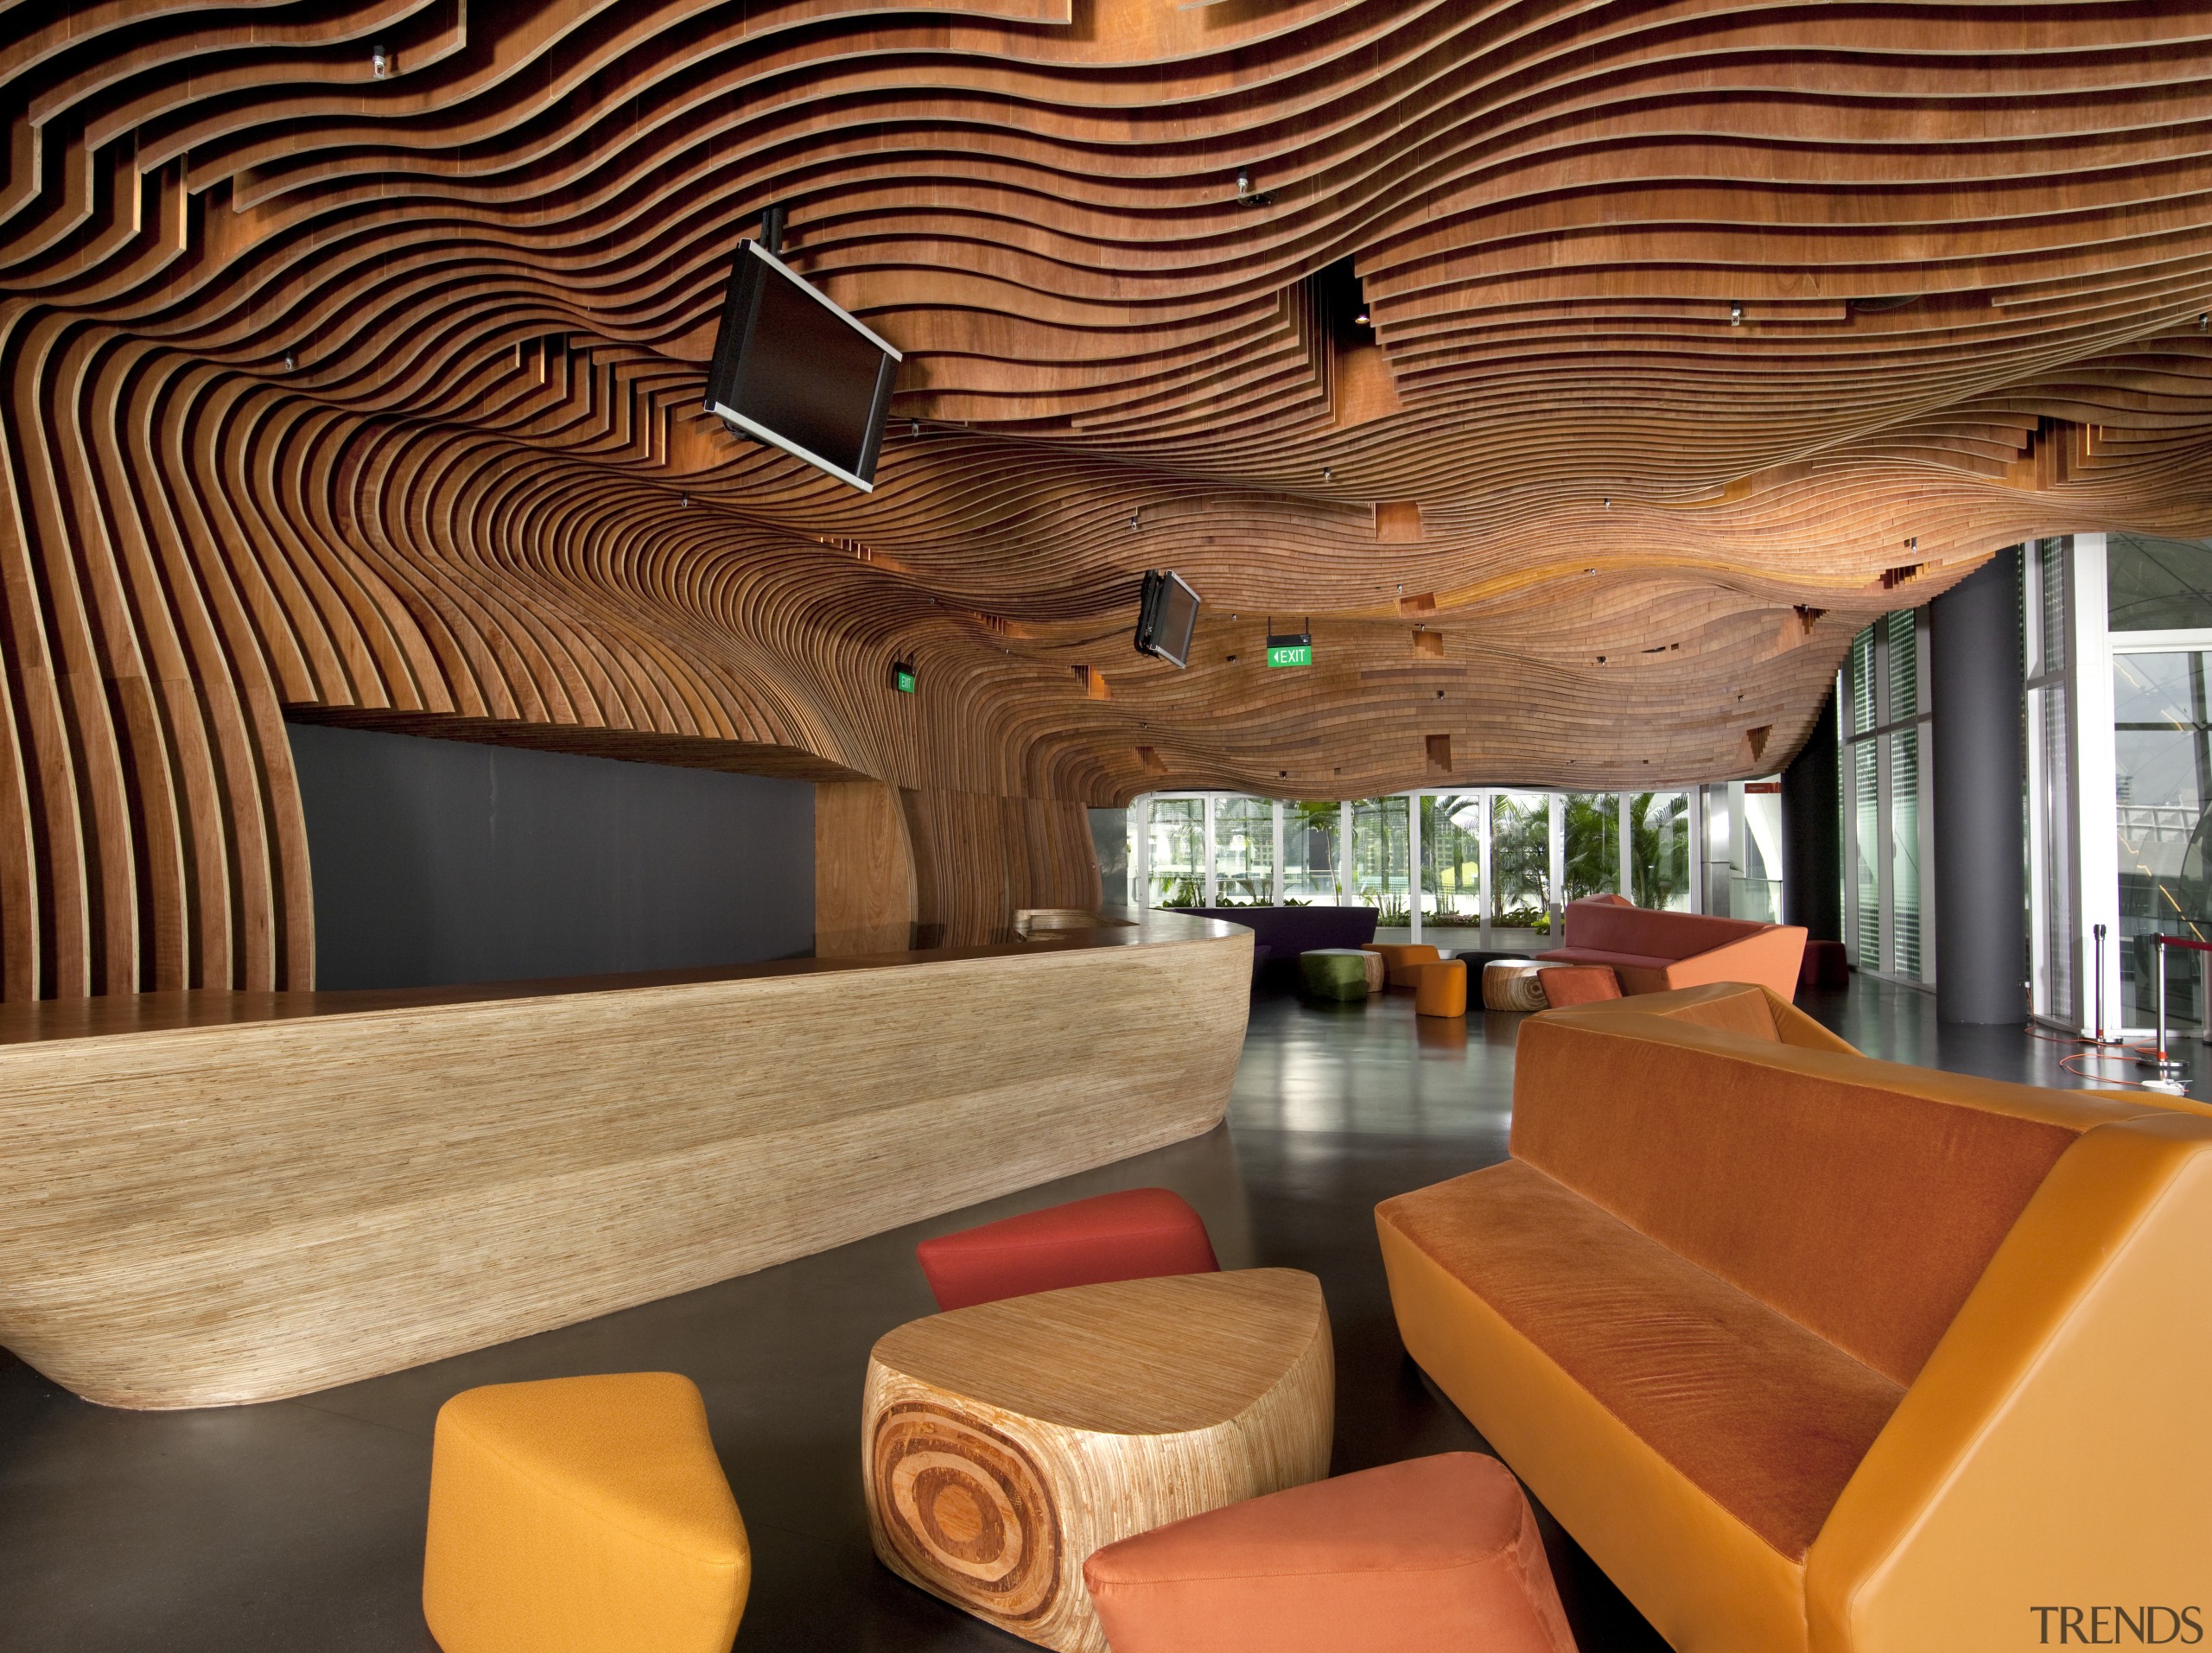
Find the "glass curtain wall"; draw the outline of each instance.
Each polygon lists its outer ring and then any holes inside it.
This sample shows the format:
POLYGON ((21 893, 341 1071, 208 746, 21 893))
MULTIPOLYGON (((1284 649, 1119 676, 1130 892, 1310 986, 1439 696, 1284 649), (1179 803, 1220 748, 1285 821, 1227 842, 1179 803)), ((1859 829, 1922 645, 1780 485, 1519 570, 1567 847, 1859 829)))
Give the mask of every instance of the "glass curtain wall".
MULTIPOLYGON (((2156 935, 2164 934, 2205 941, 2212 915, 2212 887, 2208 887, 2206 834, 2212 823, 2212 723, 2207 717, 2207 653, 2185 652, 2114 654, 2115 804, 2123 1017, 2130 1027, 2156 1025, 2156 935)), ((2167 963, 2168 1014, 2174 1021, 2202 1025, 2198 955, 2171 949, 2167 963)))
POLYGON ((1689 799, 1686 792, 1638 793, 1630 798, 1631 898, 1640 907, 1685 911, 1693 907, 1693 847, 1689 799))
MULTIPOLYGON (((2208 676, 2212 674, 2212 546, 2115 533, 2107 537, 2107 614, 2112 653, 2113 747, 2113 828, 2117 881, 2118 956, 2122 1020, 2130 1027, 2154 1027, 2158 1014, 2158 935, 2212 940, 2212 868, 2208 868, 2208 839, 2212 839, 2212 715, 2208 715, 2208 676)), ((2205 1027, 2205 955, 2173 947, 2165 950, 2167 1012, 2171 1026, 2205 1027)))
POLYGON ((1333 905, 1338 902, 1342 806, 1335 801, 1286 803, 1284 900, 1293 905, 1333 905))
POLYGON ((1570 901, 1597 893, 1620 893, 1621 817, 1618 793, 1564 794, 1565 868, 1563 900, 1570 901))
POLYGON ((1266 906, 1272 902, 1274 861, 1274 808, 1271 799, 1229 795, 1215 800, 1214 825, 1215 906, 1266 906))
POLYGON ((1188 906, 1202 905, 1205 864, 1205 800, 1201 798, 1156 798, 1151 803, 1148 827, 1148 870, 1147 884, 1148 904, 1154 906, 1188 906))
MULTIPOLYGON (((1639 906, 1696 911, 1700 862, 1693 798, 1686 792, 1559 794, 1483 790, 1430 792, 1352 801, 1275 801, 1246 795, 1147 795, 1126 812, 1133 887, 1154 906, 1338 904, 1374 906, 1389 927, 1407 926, 1417 883, 1423 924, 1545 931, 1556 902, 1623 888, 1639 906), (1420 808, 1416 881, 1413 808, 1420 808)), ((1771 875, 1754 859, 1752 881, 1771 875)), ((1755 803, 1752 840, 1761 841, 1755 803)))
POLYGON ((1409 798, 1399 795, 1355 801, 1352 805, 1352 856, 1355 892, 1346 904, 1374 906, 1381 912, 1380 924, 1389 927, 1408 924, 1412 885, 1409 798))
POLYGON ((1423 906, 1425 916, 1437 924, 1475 925, 1482 923, 1481 894, 1482 829, 1486 792, 1425 796, 1421 798, 1423 906))
MULTIPOLYGON (((1839 687, 1839 703, 1846 711, 1843 760, 1846 791, 1847 936, 1856 968, 1915 981, 1933 979, 1923 930, 1930 829, 1923 780, 1929 733, 1924 692, 1927 636, 1922 610, 1900 610, 1886 614, 1853 639, 1839 687)), ((1771 816, 1751 809, 1754 795, 1747 795, 1744 874, 1748 884, 1762 851, 1758 830, 1766 824, 1776 846, 1780 840, 1778 795, 1771 799, 1771 816)), ((1745 890, 1751 917, 1766 917, 1762 892, 1745 890)))
POLYGON ((1770 923, 1782 923, 1783 909, 1783 874, 1781 784, 1777 779, 1739 784, 1743 830, 1738 836, 1739 856, 1732 871, 1730 917, 1770 923))
POLYGON ((2069 540, 2054 537, 2029 544, 2024 555, 2029 846, 2031 1003, 2033 1013, 2070 1026, 2085 1020, 2078 994, 2075 837, 2074 767, 2070 738, 2069 633, 2069 540))
POLYGON ((1506 928, 1548 928, 1548 907, 1553 899, 1549 844, 1550 794, 1534 792, 1498 792, 1492 795, 1491 923, 1506 928))

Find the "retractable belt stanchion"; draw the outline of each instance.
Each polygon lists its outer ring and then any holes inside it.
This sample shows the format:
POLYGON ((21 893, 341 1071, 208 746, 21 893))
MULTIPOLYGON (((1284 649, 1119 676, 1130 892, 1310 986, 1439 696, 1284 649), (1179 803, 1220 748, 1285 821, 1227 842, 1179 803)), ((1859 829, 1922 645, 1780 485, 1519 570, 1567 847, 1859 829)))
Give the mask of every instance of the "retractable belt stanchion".
POLYGON ((2107 927, 2102 922, 2093 925, 2093 982, 2094 1022, 2093 1043, 2101 1046, 2121 1042, 2118 1036, 2107 1037, 2105 1027, 2103 985, 2105 977, 2102 961, 2107 927))
POLYGON ((2150 1053, 2139 1059, 2138 1065, 2152 1069, 2158 1076, 2153 1084, 2178 1090, 2186 1081, 2187 1065, 2171 1057, 2168 1046, 2167 985, 2167 948, 2178 947, 2202 954, 2212 954, 2212 943, 2156 933, 2152 938, 2156 973, 2158 1020, 2155 1046, 2150 1053))

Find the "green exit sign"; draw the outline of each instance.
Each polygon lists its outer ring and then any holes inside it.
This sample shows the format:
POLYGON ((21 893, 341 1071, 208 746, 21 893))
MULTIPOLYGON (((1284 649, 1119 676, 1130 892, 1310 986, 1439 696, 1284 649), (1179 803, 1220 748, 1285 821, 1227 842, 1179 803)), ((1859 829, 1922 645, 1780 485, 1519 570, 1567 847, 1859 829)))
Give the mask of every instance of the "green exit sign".
POLYGON ((1313 650, 1309 633, 1270 635, 1268 640, 1267 664, 1270 668, 1308 666, 1313 663, 1313 650))
POLYGON ((914 665, 905 661, 894 664, 893 671, 894 685, 899 691, 911 694, 916 691, 917 676, 914 665))

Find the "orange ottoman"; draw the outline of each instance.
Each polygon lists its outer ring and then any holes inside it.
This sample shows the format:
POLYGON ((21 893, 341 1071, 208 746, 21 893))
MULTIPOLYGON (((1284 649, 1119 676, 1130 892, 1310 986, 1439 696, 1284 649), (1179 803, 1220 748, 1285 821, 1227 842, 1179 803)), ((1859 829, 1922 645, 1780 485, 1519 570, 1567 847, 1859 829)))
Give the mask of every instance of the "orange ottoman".
POLYGON ((422 1600, 429 1631, 442 1653, 729 1653, 747 1597, 753 1571, 747 1535, 711 1440, 704 1403, 696 1385, 678 1374, 648 1372, 580 1376, 480 1387, 452 1396, 437 1413, 434 1436, 422 1600))
POLYGON ((1154 1187, 1126 1191, 1090 1198, 923 1241, 916 1254, 940 1308, 948 1311, 1020 1295, 1103 1282, 1217 1271, 1219 1267, 1202 1218, 1186 1202, 1170 1190, 1154 1187))
POLYGON ((1416 990, 1415 1009, 1418 1015, 1447 1018, 1465 1018, 1467 1006, 1467 973, 1465 963, 1453 959, 1420 966, 1416 990))
POLYGON ((1378 955, 1384 962, 1388 983, 1391 988, 1415 988, 1418 984, 1417 972, 1422 965, 1440 961, 1441 956, 1438 949, 1430 944, 1385 944, 1370 943, 1363 950, 1378 955))
POLYGON ((1608 966, 1561 965, 1543 971, 1540 983, 1548 1005, 1553 1008, 1622 998, 1619 981, 1613 969, 1608 966))
POLYGON ((1494 1458, 1463 1452, 1394 1464, 1238 1503, 1104 1547, 1088 1558, 1083 1574, 1114 1653, 1574 1653, 1531 1509, 1511 1473, 1494 1458))

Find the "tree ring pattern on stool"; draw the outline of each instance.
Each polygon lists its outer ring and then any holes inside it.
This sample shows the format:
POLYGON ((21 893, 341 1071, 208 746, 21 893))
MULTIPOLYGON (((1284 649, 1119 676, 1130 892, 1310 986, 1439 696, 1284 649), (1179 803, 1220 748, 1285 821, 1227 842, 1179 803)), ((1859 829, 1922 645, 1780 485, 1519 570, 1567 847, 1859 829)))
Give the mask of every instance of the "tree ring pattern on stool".
POLYGON ((871 1448, 881 1523, 902 1560, 932 1587, 995 1618, 1020 1623, 1040 1618, 1051 1608, 1058 1589, 1061 1542, 1059 1521, 1043 1477, 1027 1453, 1007 1435, 940 1405, 911 1401, 888 1408, 877 1420, 871 1448))

